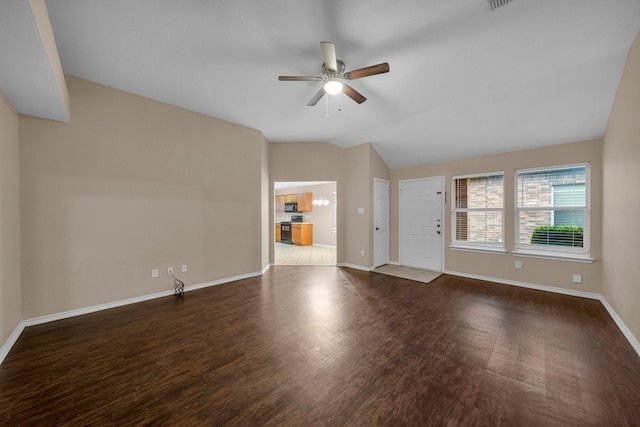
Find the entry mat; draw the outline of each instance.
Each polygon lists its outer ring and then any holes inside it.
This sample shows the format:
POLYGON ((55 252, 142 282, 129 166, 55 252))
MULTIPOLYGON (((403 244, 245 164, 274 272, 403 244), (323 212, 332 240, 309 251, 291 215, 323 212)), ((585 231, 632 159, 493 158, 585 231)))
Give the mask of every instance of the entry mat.
POLYGON ((397 265, 386 264, 373 270, 373 272, 406 279, 424 283, 428 283, 439 277, 443 273, 397 265))

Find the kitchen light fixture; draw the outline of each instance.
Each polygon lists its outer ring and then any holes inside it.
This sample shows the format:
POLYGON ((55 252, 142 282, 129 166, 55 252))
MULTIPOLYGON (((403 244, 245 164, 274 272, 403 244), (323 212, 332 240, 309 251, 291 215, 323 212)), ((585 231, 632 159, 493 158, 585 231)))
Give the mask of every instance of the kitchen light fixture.
POLYGON ((322 196, 318 199, 314 199, 312 202, 313 205, 319 206, 323 205, 326 206, 330 204, 329 200, 324 198, 324 196, 322 196))
POLYGON ((342 92, 343 88, 343 83, 339 80, 335 79, 331 79, 331 80, 326 81, 323 86, 324 90, 329 94, 334 95, 339 93, 342 92))

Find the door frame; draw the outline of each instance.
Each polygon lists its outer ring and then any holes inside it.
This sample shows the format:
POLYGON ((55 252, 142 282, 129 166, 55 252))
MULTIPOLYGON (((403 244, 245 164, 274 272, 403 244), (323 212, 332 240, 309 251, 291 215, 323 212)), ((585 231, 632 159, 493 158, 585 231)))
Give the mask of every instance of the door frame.
POLYGON ((377 246, 376 243, 377 234, 375 228, 377 222, 376 219, 376 212, 375 208, 376 204, 376 183, 385 183, 387 188, 387 203, 386 207, 387 217, 386 231, 387 233, 386 258, 384 263, 379 265, 389 264, 389 253, 390 241, 389 234, 390 236, 389 224, 390 198, 390 184, 389 180, 384 179, 375 177, 373 179, 374 189, 373 193, 374 197, 373 203, 374 209, 373 215, 374 215, 373 221, 374 231, 373 229, 374 236, 373 241, 374 239, 373 246, 374 250, 373 259, 373 265, 374 269, 378 267, 376 260, 377 259, 375 250, 377 246))
POLYGON ((441 251, 441 263, 439 272, 445 272, 445 243, 447 234, 446 233, 446 218, 445 213, 446 209, 447 193, 445 186, 445 176, 441 175, 437 176, 425 177, 401 180, 398 183, 398 237, 398 264, 402 266, 402 238, 403 240, 402 231, 402 217, 403 219, 402 210, 403 205, 402 200, 402 184, 411 182, 428 180, 431 179, 439 179, 441 184, 442 197, 441 202, 441 221, 442 227, 441 235, 442 235, 440 251, 441 251))

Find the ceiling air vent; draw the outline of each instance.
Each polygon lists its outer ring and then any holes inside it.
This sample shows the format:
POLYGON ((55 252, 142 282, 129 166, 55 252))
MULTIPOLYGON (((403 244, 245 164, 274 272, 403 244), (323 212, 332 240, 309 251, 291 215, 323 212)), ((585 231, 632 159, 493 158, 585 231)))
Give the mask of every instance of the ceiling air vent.
POLYGON ((512 0, 488 0, 490 10, 493 10, 497 8, 505 5, 509 3, 512 0))

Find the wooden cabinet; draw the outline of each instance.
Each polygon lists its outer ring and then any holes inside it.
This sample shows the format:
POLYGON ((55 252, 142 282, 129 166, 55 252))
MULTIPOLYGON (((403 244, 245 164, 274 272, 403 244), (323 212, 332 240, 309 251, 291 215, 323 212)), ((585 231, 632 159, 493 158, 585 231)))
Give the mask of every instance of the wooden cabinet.
POLYGON ((278 211, 284 211, 285 196, 281 195, 277 195, 275 198, 275 202, 276 206, 275 210, 278 211))
POLYGON ((275 238, 276 242, 280 242, 281 240, 281 227, 280 223, 276 223, 275 226, 275 238))
POLYGON ((292 223, 292 244, 297 245, 304 246, 313 244, 313 224, 307 223, 292 223))
POLYGON ((298 210, 302 212, 311 212, 313 209, 313 203, 312 205, 313 197, 313 193, 309 192, 305 192, 307 193, 298 193, 297 196, 298 210))
POLYGON ((306 192, 304 193, 287 194, 279 195, 275 195, 275 211, 284 211, 284 203, 297 202, 298 204, 298 212, 313 212, 313 192, 306 192))

